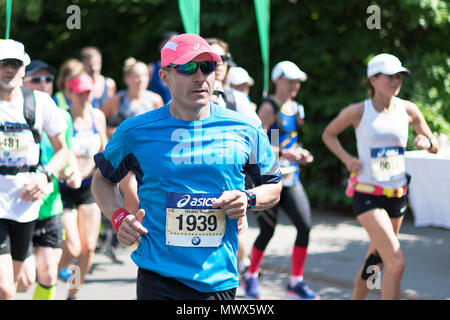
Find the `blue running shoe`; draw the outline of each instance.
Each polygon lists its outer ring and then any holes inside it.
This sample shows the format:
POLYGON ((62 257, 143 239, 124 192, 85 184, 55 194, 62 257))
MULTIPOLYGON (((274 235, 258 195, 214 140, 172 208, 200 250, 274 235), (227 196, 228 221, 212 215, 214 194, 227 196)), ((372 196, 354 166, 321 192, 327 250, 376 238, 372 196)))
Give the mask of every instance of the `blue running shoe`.
POLYGON ((245 291, 245 298, 254 299, 260 299, 260 294, 258 288, 258 279, 253 277, 251 277, 247 279, 246 280, 244 276, 243 283, 243 287, 245 291))
POLYGON ((285 296, 289 298, 300 300, 320 300, 320 296, 312 290, 302 281, 297 284, 297 285, 293 286, 289 283, 285 292, 285 296))
POLYGON ((63 281, 65 282, 66 281, 72 276, 72 272, 69 271, 69 267, 67 267, 65 268, 60 270, 59 274, 58 272, 58 277, 63 281))

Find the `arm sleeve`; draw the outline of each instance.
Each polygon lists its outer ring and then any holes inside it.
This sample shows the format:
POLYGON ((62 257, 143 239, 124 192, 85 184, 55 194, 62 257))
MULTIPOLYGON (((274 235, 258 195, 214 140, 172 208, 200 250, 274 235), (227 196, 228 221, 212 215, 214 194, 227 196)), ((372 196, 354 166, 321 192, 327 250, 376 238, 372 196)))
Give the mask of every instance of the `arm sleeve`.
POLYGON ((277 183, 281 180, 281 173, 278 164, 278 160, 275 156, 272 149, 267 135, 261 126, 259 126, 256 136, 249 141, 251 150, 250 156, 247 162, 244 166, 244 171, 251 179, 256 186, 263 185, 261 184, 277 183))

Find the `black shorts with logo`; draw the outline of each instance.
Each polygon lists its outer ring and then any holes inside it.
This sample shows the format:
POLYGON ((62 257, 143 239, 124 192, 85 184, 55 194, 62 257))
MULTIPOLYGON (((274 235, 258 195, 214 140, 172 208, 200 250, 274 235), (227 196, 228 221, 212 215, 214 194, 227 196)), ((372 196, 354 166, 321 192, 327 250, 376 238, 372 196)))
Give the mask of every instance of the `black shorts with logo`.
POLYGON ((355 191, 353 198, 353 208, 356 215, 357 216, 367 211, 379 208, 386 210, 390 218, 398 218, 404 215, 406 211, 407 205, 407 195, 400 198, 392 197, 394 198, 389 198, 385 196, 377 196, 369 194, 366 194, 355 191))
POLYGON ((61 215, 57 215, 46 219, 41 220, 37 220, 34 230, 32 241, 34 246, 44 247, 48 247, 58 249, 62 248, 63 242, 63 225, 61 215))

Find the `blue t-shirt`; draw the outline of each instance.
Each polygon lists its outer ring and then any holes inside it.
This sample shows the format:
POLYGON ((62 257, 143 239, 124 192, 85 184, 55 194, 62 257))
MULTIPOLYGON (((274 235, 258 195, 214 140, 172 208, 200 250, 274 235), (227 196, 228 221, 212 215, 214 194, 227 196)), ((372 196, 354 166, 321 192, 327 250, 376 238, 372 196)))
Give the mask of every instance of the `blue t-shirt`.
POLYGON ((236 262, 237 240, 237 219, 229 219, 224 214, 211 217, 208 212, 213 198, 217 198, 224 190, 245 190, 245 175, 248 174, 256 185, 280 182, 281 176, 277 161, 272 151, 268 137, 259 124, 249 117, 211 103, 211 114, 207 119, 196 121, 186 121, 174 118, 170 113, 168 105, 136 117, 125 120, 118 128, 102 153, 95 155, 94 159, 103 176, 116 184, 131 170, 135 171, 138 184, 139 206, 145 210, 143 225, 150 231, 141 237, 140 245, 132 254, 132 258, 139 267, 155 272, 163 276, 174 278, 201 292, 211 292, 227 290, 238 286, 238 274, 236 262), (199 237, 194 237, 189 241, 171 232, 178 227, 190 236, 190 230, 196 229, 205 232, 205 242, 199 237), (219 241, 211 246, 201 247, 210 240, 212 244, 218 240, 211 235, 219 229, 218 225, 223 227, 223 235, 219 241), (195 209, 206 209, 199 212, 195 209))

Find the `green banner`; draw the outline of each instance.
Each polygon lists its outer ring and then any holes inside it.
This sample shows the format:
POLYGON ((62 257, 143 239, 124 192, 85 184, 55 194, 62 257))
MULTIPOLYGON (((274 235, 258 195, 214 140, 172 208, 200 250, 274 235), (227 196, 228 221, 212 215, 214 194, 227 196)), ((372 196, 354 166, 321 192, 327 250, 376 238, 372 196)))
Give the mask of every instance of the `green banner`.
POLYGON ((269 82, 269 50, 270 28, 270 0, 254 0, 255 11, 256 15, 258 29, 260 41, 262 59, 264 71, 263 97, 268 96, 269 82))
POLYGON ((6 26, 5 35, 5 39, 9 39, 10 35, 10 25, 11 21, 12 5, 12 0, 7 0, 6 5, 6 26))
POLYGON ((179 0, 179 9, 181 16, 184 29, 186 33, 190 33, 199 34, 200 32, 200 0, 179 0))

